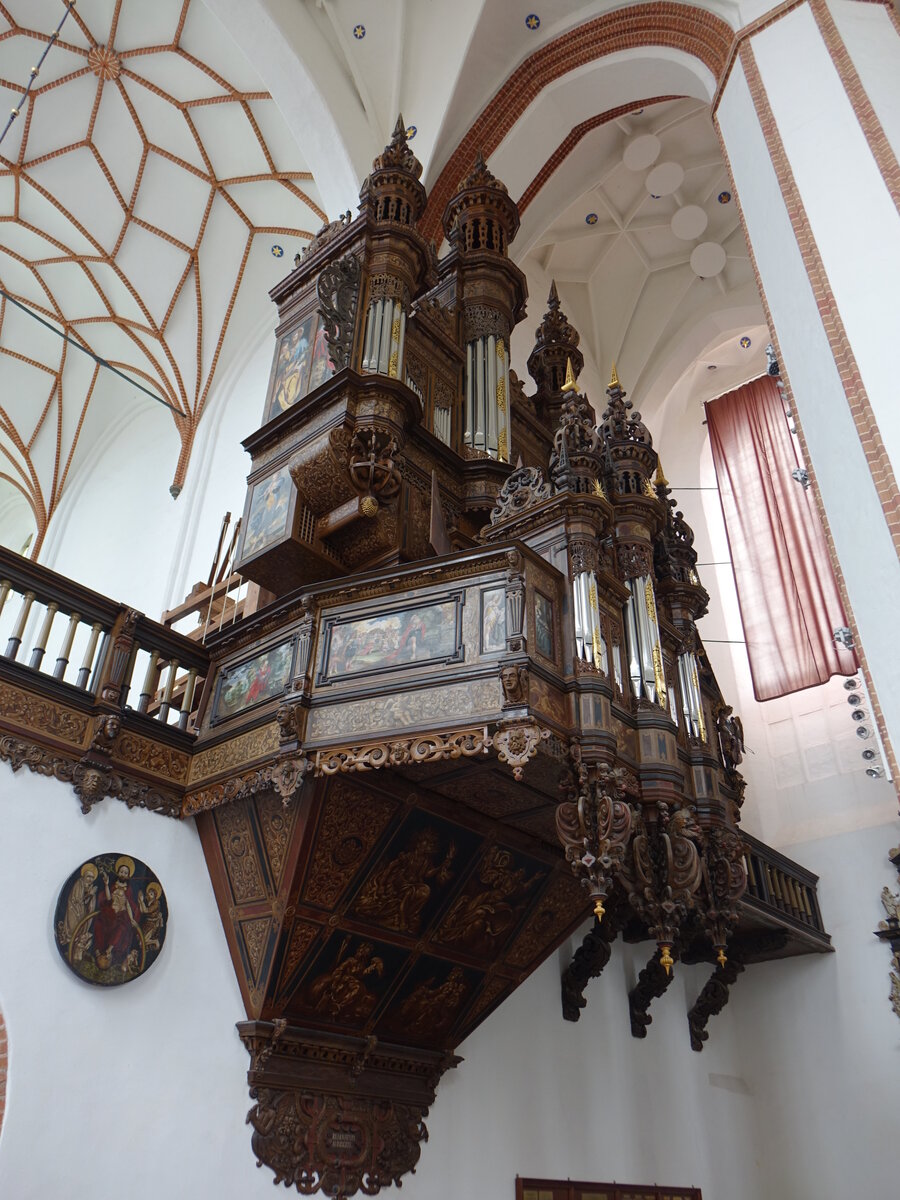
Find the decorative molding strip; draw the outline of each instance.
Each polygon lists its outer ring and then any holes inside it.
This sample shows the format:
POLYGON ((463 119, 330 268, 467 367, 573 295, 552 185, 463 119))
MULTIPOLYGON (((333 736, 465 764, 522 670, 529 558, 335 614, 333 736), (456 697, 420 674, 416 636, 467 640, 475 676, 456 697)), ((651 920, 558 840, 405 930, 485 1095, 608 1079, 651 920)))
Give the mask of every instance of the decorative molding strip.
POLYGON ((317 776, 378 769, 386 767, 442 761, 486 754, 492 743, 486 727, 442 733, 427 733, 406 739, 386 740, 359 745, 318 750, 315 755, 314 772, 317 776))

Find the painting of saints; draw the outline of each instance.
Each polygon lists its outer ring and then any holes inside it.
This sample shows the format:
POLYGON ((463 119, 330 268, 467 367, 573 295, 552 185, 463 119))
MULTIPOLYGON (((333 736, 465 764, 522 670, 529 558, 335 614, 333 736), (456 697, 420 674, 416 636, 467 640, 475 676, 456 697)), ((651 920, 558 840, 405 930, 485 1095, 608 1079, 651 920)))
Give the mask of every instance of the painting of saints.
POLYGON ((332 376, 335 371, 329 355, 325 335, 324 326, 320 323, 316 333, 313 351, 308 391, 312 391, 332 376))
POLYGON ((550 659, 554 658, 553 620, 553 606, 551 601, 539 592, 535 592, 535 638, 537 650, 544 656, 550 659))
POLYGON ((138 976, 154 962, 164 944, 167 908, 162 886, 147 865, 127 855, 105 854, 84 863, 69 877, 59 895, 54 922, 57 945, 64 962, 85 981, 106 986, 124 983, 138 976))
POLYGON ((71 956, 75 962, 81 962, 91 946, 92 934, 85 918, 96 909, 98 867, 92 862, 86 862, 81 868, 78 878, 72 887, 66 902, 64 919, 58 923, 57 936, 60 945, 65 948, 71 948, 71 956))
POLYGON ((284 536, 293 484, 290 477, 288 467, 284 466, 268 478, 256 484, 253 489, 241 557, 247 559, 284 536))
POLYGON ((489 653, 506 650, 506 595, 504 587, 482 592, 482 653, 489 653))
POLYGON ((313 327, 316 315, 310 315, 296 328, 282 337, 277 348, 269 418, 290 407, 307 392, 312 348, 313 327))

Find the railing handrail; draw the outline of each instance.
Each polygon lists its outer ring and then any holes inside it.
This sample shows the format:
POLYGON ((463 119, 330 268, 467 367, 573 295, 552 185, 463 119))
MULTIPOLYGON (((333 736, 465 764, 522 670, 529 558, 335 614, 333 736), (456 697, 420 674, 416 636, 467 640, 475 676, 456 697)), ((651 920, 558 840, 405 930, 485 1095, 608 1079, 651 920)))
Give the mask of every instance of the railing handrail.
POLYGON ((6 580, 17 593, 33 592, 38 600, 43 603, 47 599, 57 603, 61 611, 69 614, 77 611, 85 622, 96 621, 110 628, 125 606, 5 547, 0 546, 0 581, 6 580))

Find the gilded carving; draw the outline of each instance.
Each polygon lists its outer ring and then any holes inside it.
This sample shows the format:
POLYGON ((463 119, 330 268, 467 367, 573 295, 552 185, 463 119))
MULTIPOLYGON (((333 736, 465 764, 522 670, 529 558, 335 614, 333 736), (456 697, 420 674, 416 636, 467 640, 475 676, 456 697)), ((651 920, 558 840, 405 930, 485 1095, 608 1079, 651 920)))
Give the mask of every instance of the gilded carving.
POLYGON ((363 939, 352 949, 354 936, 347 933, 342 942, 331 970, 317 977, 306 990, 313 1013, 332 1019, 351 1020, 365 1020, 374 1009, 378 1001, 378 994, 367 985, 367 979, 371 976, 383 977, 385 968, 384 960, 376 954, 373 942, 363 939))
POLYGON ((538 900, 535 906, 506 956, 506 963, 513 967, 526 968, 557 939, 563 936, 574 922, 587 916, 589 912, 588 903, 583 891, 572 877, 557 872, 538 900))
POLYGON ((438 832, 431 827, 415 830, 408 840, 405 849, 392 857, 367 880, 354 905, 353 914, 366 918, 387 929, 414 935, 420 933, 423 911, 435 885, 445 885, 454 877, 456 848, 452 841, 444 851, 438 832))
POLYGON ((333 705, 313 706, 308 725, 308 741, 329 740, 348 734, 369 734, 383 729, 388 730, 452 720, 455 715, 461 717, 498 712, 501 706, 501 691, 499 678, 477 680, 333 705))
POLYGON ((497 732, 493 735, 492 744, 497 751, 500 761, 511 766, 516 780, 521 782, 524 767, 528 761, 536 756, 539 742, 549 740, 550 732, 530 720, 502 722, 497 732))
POLYGON ((485 953, 500 943, 513 927, 524 907, 529 893, 541 879, 541 874, 516 865, 512 853, 498 846, 491 846, 487 852, 477 872, 478 883, 470 883, 454 902, 436 935, 436 940, 448 944, 456 944, 469 953, 485 953))
POLYGON ((297 817, 297 805, 292 805, 286 808, 277 795, 269 794, 256 797, 255 803, 260 827, 276 891, 280 888, 290 837, 297 817))
POLYGON ((242 937, 244 942, 253 982, 258 984, 260 971, 272 923, 272 918, 267 916, 243 921, 239 923, 242 937))
POLYGON ((319 931, 319 927, 310 922, 298 919, 294 923, 291 933, 281 978, 282 991, 286 988, 294 971, 303 959, 319 931))
POLYGON ((261 767, 241 775, 233 776, 224 781, 190 793, 184 799, 181 807, 182 815, 187 817, 225 805, 231 802, 245 800, 272 787, 271 767, 261 767))
POLYGON ((0 681, 0 718, 5 718, 29 729, 49 735, 76 746, 84 745, 91 718, 56 704, 42 699, 29 692, 0 681))
POLYGON ((333 907, 386 826, 397 807, 396 801, 358 787, 342 779, 336 779, 329 786, 320 820, 318 837, 304 892, 304 900, 324 908, 333 907))
POLYGON ((441 1035, 449 1030, 469 993, 471 987, 461 966, 453 966, 446 979, 441 982, 434 976, 425 980, 401 1003, 399 1015, 406 1030, 415 1037, 441 1035))
POLYGON ((255 849, 248 802, 244 801, 229 804, 215 811, 215 822, 235 903, 239 905, 268 898, 255 849))
POLYGON ((236 767, 244 767, 249 763, 277 752, 279 747, 279 727, 274 721, 263 726, 249 731, 197 753, 191 761, 189 780, 191 785, 236 767))
POLYGON ((359 746, 316 751, 315 770, 316 775, 332 775, 339 772, 362 771, 402 765, 441 761, 485 754, 490 743, 486 728, 450 732, 446 734, 425 734, 409 739, 377 742, 359 746))
POLYGON ((187 781, 191 763, 190 755, 166 746, 126 730, 121 734, 115 747, 115 759, 129 763, 155 774, 163 776, 178 783, 183 783, 187 781))

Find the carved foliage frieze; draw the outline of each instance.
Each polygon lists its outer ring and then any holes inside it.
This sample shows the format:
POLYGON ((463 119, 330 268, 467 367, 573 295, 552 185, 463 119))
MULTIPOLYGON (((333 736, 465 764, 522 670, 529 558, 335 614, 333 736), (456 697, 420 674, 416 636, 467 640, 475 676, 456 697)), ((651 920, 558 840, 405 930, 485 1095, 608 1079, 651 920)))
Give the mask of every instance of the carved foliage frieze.
POLYGON ((83 745, 86 739, 90 719, 86 716, 39 697, 29 692, 0 681, 0 719, 5 719, 25 728, 49 735, 61 741, 77 746, 83 745))
POLYGON ((316 752, 315 771, 317 775, 329 775, 404 765, 426 763, 472 757, 487 753, 487 748, 491 743, 486 728, 427 734, 403 740, 387 740, 359 746, 340 747, 316 752))

